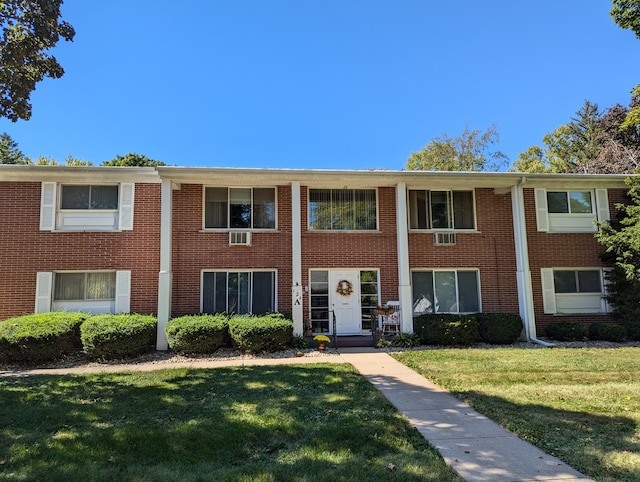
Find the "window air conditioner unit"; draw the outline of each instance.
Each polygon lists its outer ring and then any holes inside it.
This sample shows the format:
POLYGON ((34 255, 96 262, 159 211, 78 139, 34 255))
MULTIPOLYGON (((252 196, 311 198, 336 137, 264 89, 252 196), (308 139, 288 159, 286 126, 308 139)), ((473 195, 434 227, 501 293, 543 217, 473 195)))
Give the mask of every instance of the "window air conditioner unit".
POLYGON ((456 245, 456 233, 444 232, 438 232, 434 234, 434 245, 456 245))
POLYGON ((229 246, 251 246, 251 232, 241 231, 229 231, 229 246))

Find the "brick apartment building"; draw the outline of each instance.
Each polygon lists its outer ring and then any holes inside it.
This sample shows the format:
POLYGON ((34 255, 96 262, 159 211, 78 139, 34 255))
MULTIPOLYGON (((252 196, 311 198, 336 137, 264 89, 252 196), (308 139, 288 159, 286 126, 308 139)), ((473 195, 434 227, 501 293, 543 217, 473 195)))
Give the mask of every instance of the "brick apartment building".
POLYGON ((276 311, 291 313, 297 334, 309 323, 315 333, 334 333, 333 316, 337 335, 371 334, 379 325, 376 306, 398 301, 400 330, 413 331, 413 317, 423 313, 512 312, 523 316, 525 338, 534 339, 551 323, 570 320, 587 323, 611 319, 605 299, 604 266, 600 258, 603 249, 594 238, 595 220, 607 221, 615 215, 614 203, 623 201, 626 176, 463 172, 317 170, 162 167, 152 168, 25 166, 0 166, 0 197, 4 207, 0 238, 1 320, 21 314, 57 310, 154 313, 159 317, 158 349, 168 348, 163 328, 170 317, 199 312, 258 313, 276 311))

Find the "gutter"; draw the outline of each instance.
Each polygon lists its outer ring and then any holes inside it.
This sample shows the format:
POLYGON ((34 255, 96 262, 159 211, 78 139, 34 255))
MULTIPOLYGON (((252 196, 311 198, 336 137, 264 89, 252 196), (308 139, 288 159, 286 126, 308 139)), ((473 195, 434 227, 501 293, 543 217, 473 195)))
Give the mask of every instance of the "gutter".
POLYGON ((523 323, 526 341, 538 344, 542 346, 549 347, 555 346, 554 344, 540 340, 536 336, 535 313, 534 309, 527 237, 524 203, 523 185, 527 182, 527 176, 522 176, 515 185, 511 187, 515 247, 517 286, 519 310, 523 323))

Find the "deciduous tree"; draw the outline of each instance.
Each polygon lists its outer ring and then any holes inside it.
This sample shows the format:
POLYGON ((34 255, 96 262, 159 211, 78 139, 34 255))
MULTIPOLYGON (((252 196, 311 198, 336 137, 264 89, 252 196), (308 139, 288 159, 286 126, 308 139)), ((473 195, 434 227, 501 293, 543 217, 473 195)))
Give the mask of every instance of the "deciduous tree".
POLYGON ((109 161, 105 161, 100 165, 105 166, 122 166, 145 167, 165 166, 166 164, 164 162, 151 159, 146 156, 135 153, 129 153, 124 156, 117 155, 116 158, 109 161))
POLYGON ((0 3, 0 25, 2 29, 2 36, 0 40, 0 115, 15 122, 19 119, 27 120, 31 117, 32 107, 30 103, 30 96, 38 83, 46 77, 59 79, 65 72, 54 56, 47 52, 55 46, 61 37, 67 41, 72 41, 75 34, 73 27, 67 22, 60 20, 62 0, 5 0, 0 3))
POLYGON ((484 133, 478 129, 471 130, 468 125, 459 137, 450 137, 445 133, 431 141, 418 152, 413 152, 406 163, 407 169, 414 170, 470 171, 498 171, 508 163, 508 157, 500 151, 490 149, 490 145, 498 144, 499 138, 496 125, 492 125, 484 133))

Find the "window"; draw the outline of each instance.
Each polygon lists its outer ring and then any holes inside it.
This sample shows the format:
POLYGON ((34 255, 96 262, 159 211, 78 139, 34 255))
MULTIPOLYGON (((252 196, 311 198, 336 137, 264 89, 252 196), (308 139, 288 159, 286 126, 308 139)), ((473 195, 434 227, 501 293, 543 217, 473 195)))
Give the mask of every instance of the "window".
POLYGON ((475 221, 473 191, 443 191, 409 190, 409 205, 410 229, 475 229, 475 221))
POLYGON ((348 230, 377 230, 377 205, 375 189, 343 189, 339 190, 325 189, 309 189, 309 230, 343 231, 348 230))
POLYGON ((211 272, 203 272, 202 291, 202 311, 208 313, 262 314, 276 311, 275 290, 276 286, 275 279, 275 271, 213 271, 211 272))
POLYGON ((133 230, 134 195, 134 183, 107 184, 60 184, 53 182, 43 182, 41 192, 40 230, 53 231, 102 231, 133 230))
POLYGON ((591 191, 547 191, 547 195, 548 213, 555 213, 578 214, 589 214, 593 213, 593 208, 591 195, 591 191))
POLYGON ((275 188, 242 188, 210 187, 205 189, 205 228, 210 229, 275 229, 276 221, 275 188))
POLYGON ((412 271, 413 315, 417 316, 426 313, 471 313, 480 311, 480 304, 478 270, 440 270, 436 271, 412 271))
POLYGON ((61 209, 68 210, 118 210, 118 185, 61 185, 61 209))
POLYGON ((601 313, 609 311, 605 301, 606 287, 604 281, 604 273, 602 269, 592 269, 588 268, 576 269, 561 268, 563 269, 542 268, 541 273, 544 309, 544 313, 601 313))
POLYGON ((54 301, 105 300, 110 300, 115 299, 116 272, 59 272, 55 274, 54 283, 54 301))
POLYGON ((594 221, 610 221, 610 212, 608 200, 608 193, 606 189, 584 190, 548 190, 540 188, 535 188, 535 196, 536 218, 538 231, 551 232, 592 232, 598 230, 594 221))
POLYGON ((36 296, 35 313, 54 311, 81 311, 94 314, 107 313, 130 313, 131 271, 127 270, 119 270, 117 271, 74 271, 38 272, 36 279, 36 296))

